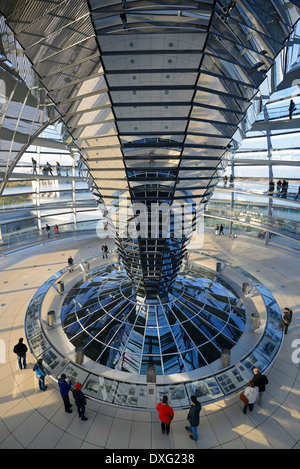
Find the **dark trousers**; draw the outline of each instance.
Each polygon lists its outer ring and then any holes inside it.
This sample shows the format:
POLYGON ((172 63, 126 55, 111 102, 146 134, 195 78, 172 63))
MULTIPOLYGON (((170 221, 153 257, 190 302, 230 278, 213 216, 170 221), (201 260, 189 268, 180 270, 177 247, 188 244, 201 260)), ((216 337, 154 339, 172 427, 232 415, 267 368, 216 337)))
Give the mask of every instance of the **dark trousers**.
POLYGON ((81 416, 82 420, 85 416, 85 406, 83 405, 81 406, 77 406, 77 410, 80 418, 81 416))
POLYGON ((71 406, 68 394, 66 397, 63 397, 64 407, 65 405, 65 411, 67 412, 69 411, 71 406))
POLYGON ((243 412, 245 415, 247 411, 247 407, 249 407, 249 410, 252 411, 253 411, 254 405, 255 404, 247 404, 249 405, 245 405, 243 411, 243 412))
POLYGON ((163 434, 166 431, 167 434, 169 434, 170 428, 170 423, 167 423, 161 422, 161 427, 163 434))

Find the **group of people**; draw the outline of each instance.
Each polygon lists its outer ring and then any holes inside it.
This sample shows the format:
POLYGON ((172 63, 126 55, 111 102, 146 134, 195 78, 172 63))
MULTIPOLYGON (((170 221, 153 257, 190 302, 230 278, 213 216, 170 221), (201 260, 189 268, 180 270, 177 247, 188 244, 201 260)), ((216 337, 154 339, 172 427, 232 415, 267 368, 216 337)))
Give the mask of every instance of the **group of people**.
MULTIPOLYGON (((194 395, 190 397, 191 405, 187 417, 189 425, 184 428, 190 433, 189 438, 197 442, 198 438, 198 428, 200 421, 200 412, 202 407, 200 403, 194 395)), ((161 402, 157 405, 156 409, 159 413, 159 419, 161 423, 161 428, 162 434, 168 435, 170 430, 170 425, 174 417, 174 411, 172 407, 168 403, 168 396, 164 395, 161 402)))
POLYGON ((220 226, 217 224, 216 223, 215 229, 215 233, 216 237, 218 235, 224 235, 224 228, 222 223, 220 226))
MULTIPOLYGON (((268 378, 264 375, 255 367, 253 371, 253 376, 248 385, 241 394, 240 399, 244 402, 243 413, 246 414, 248 409, 252 412, 257 399, 260 406, 264 392, 268 383, 268 378)), ((195 441, 198 441, 198 427, 200 423, 200 414, 202 406, 195 395, 190 397, 191 405, 187 417, 189 425, 184 428, 190 433, 189 438, 195 441)), ((156 409, 159 413, 159 419, 161 423, 161 429, 162 433, 168 435, 170 431, 170 425, 174 417, 174 411, 168 402, 168 397, 164 395, 161 402, 157 405, 156 409)), ((70 413, 72 405, 69 399, 69 393, 72 387, 72 380, 68 376, 68 382, 65 374, 62 374, 58 380, 58 384, 61 396, 64 404, 65 412, 70 413)), ((85 416, 86 398, 81 389, 81 383, 76 383, 72 392, 79 417, 84 421, 88 419, 85 416)), ((28 349, 24 343, 23 338, 20 338, 18 344, 15 345, 13 351, 17 355, 18 365, 20 370, 27 368, 26 356, 28 349)), ((37 376, 39 389, 44 392, 47 388, 45 381, 47 373, 43 365, 43 359, 39 358, 33 368, 37 376)), ((289 325, 291 324, 293 313, 290 308, 285 307, 283 311, 283 323, 284 333, 287 334, 289 325)))
POLYGON ((234 179, 232 175, 229 176, 229 179, 227 175, 226 174, 223 178, 224 186, 225 189, 227 186, 228 180, 229 182, 229 187, 233 187, 234 179))
MULTIPOLYGON (((276 184, 276 188, 278 196, 285 197, 287 196, 287 193, 289 184, 287 180, 283 179, 283 181, 279 180, 278 180, 276 184)), ((272 193, 274 192, 275 188, 275 184, 272 178, 269 183, 269 192, 272 193)))
MULTIPOLYGON (((258 404, 262 405, 262 398, 269 380, 265 375, 261 374, 259 370, 256 367, 253 371, 253 377, 241 394, 240 397, 244 404, 243 409, 243 413, 246 414, 248 409, 253 412, 254 405, 258 397, 258 404)), ((191 440, 198 441, 198 427, 200 423, 200 414, 202 407, 196 396, 190 396, 191 406, 188 412, 187 419, 190 424, 184 428, 191 434, 189 436, 191 440)), ((165 395, 155 409, 159 412, 159 418, 161 422, 161 429, 162 433, 168 435, 170 430, 170 425, 174 417, 174 410, 168 403, 168 397, 165 395)))
MULTIPOLYGON (((53 175, 53 169, 50 163, 48 162, 46 162, 42 167, 42 173, 47 176, 50 174, 52 177, 53 175)), ((31 174, 38 174, 37 169, 37 161, 32 157, 31 159, 32 163, 33 173, 31 174)), ((59 162, 56 162, 56 170, 57 176, 61 176, 62 167, 61 166, 59 162)), ((67 177, 69 175, 68 172, 69 171, 68 167, 65 167, 65 172, 67 177)))
MULTIPOLYGON (((47 223, 45 226, 46 233, 48 238, 50 238, 51 230, 50 226, 47 223)), ((57 224, 55 224, 54 228, 54 232, 55 236, 59 236, 59 228, 57 224)))
MULTIPOLYGON (((66 380, 66 375, 62 374, 58 381, 59 388, 62 399, 63 399, 65 411, 69 413, 73 412, 70 409, 72 406, 69 399, 69 392, 72 385, 72 381, 69 377, 68 383, 66 380)), ((81 383, 76 383, 73 392, 73 396, 77 408, 78 414, 82 421, 86 421, 85 413, 86 399, 81 389, 81 383)), ((24 343, 23 338, 20 338, 18 344, 15 345, 13 351, 17 356, 20 370, 26 369, 27 365, 26 360, 26 355, 28 351, 27 347, 24 343)), ((33 368, 34 373, 35 372, 38 382, 39 389, 44 392, 47 388, 47 385, 45 383, 45 378, 47 374, 43 364, 43 359, 39 358, 33 368)))

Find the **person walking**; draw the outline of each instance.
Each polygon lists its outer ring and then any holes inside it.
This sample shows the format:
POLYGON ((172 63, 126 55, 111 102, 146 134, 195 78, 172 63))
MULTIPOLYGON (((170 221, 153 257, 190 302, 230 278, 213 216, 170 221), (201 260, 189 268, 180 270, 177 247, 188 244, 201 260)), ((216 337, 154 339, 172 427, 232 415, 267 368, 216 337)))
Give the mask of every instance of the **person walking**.
POLYGON ((222 223, 220 226, 219 233, 220 236, 221 234, 224 235, 224 228, 222 223))
POLYGON ((50 171, 50 175, 53 176, 52 167, 48 161, 46 164, 46 166, 49 173, 50 171))
POLYGON ((65 374, 62 374, 58 381, 58 383, 61 395, 64 403, 65 411, 65 412, 69 413, 73 413, 70 409, 72 406, 69 399, 69 392, 72 385, 72 382, 70 377, 68 378, 69 382, 67 383, 65 374))
POLYGON ((219 226, 220 225, 216 224, 215 229, 215 234, 216 236, 219 235, 219 226))
POLYGON ((162 399, 162 402, 158 403, 156 409, 159 413, 159 418, 161 422, 161 426, 162 434, 166 433, 166 435, 168 435, 170 430, 170 424, 174 417, 174 412, 171 406, 169 406, 168 402, 168 398, 165 394, 162 399))
POLYGON ((254 404, 256 401, 258 395, 259 389, 252 380, 248 383, 250 384, 245 388, 243 395, 248 399, 248 404, 244 404, 243 413, 245 414, 247 413, 247 409, 249 406, 249 410, 253 412, 254 404))
POLYGON ((295 110, 296 110, 296 106, 293 100, 291 98, 289 108, 289 119, 292 119, 292 115, 295 110))
POLYGON ((108 248, 106 244, 103 244, 102 249, 101 247, 103 255, 103 260, 106 256, 107 259, 108 255, 107 257, 108 248))
POLYGON ((200 412, 202 407, 200 402, 197 400, 196 396, 192 396, 190 397, 191 403, 191 405, 187 418, 190 424, 190 426, 186 426, 185 429, 193 434, 189 436, 191 440, 197 441, 198 439, 198 432, 197 427, 199 426, 200 420, 200 412))
POLYGON ((73 398, 74 398, 78 413, 78 414, 82 421, 86 421, 87 419, 87 417, 85 417, 85 413, 86 399, 82 391, 81 390, 81 385, 82 384, 78 383, 75 385, 75 389, 73 391, 73 398))
POLYGON ((70 255, 68 259, 68 264, 69 272, 71 272, 75 269, 73 269, 74 263, 72 256, 70 255))
POLYGON ((291 324, 293 313, 291 309, 287 307, 285 307, 283 311, 283 323, 285 334, 287 334, 289 325, 291 324))
POLYGON ((254 377, 253 375, 252 381, 258 388, 258 404, 261 405, 262 403, 263 393, 264 393, 266 389, 266 385, 268 384, 268 379, 264 374, 263 376, 257 368, 255 368, 253 369, 254 377))
POLYGON ((54 229, 55 236, 59 236, 59 228, 57 224, 55 224, 54 229))
POLYGON ((46 372, 42 363, 42 358, 39 358, 33 369, 35 372, 38 379, 39 388, 41 391, 45 391, 47 388, 47 386, 45 384, 45 377, 47 373, 46 372))
POLYGON ((20 338, 18 344, 15 345, 13 351, 17 355, 19 368, 22 370, 22 364, 24 369, 26 368, 26 354, 28 350, 27 346, 23 343, 23 338, 20 338))

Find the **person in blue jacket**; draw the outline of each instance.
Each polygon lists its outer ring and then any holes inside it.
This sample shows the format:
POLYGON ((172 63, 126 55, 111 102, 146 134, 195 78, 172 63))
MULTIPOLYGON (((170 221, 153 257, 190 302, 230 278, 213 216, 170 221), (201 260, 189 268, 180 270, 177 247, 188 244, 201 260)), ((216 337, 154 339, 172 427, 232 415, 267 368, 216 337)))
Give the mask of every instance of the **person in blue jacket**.
POLYGON ((185 429, 193 434, 189 436, 192 440, 197 441, 198 439, 198 434, 197 427, 199 426, 200 420, 200 412, 202 407, 200 402, 197 400, 196 396, 191 396, 191 405, 187 418, 190 424, 190 427, 186 426, 185 429))
POLYGON ((34 366, 33 371, 35 371, 36 375, 36 376, 38 379, 39 388, 41 391, 45 391, 47 388, 47 386, 45 384, 45 377, 47 374, 42 363, 42 358, 40 358, 34 366))
POLYGON ((64 403, 66 413, 73 413, 70 409, 72 406, 69 399, 69 392, 72 385, 72 382, 69 376, 69 382, 66 381, 66 375, 62 374, 58 381, 58 383, 61 395, 64 403))

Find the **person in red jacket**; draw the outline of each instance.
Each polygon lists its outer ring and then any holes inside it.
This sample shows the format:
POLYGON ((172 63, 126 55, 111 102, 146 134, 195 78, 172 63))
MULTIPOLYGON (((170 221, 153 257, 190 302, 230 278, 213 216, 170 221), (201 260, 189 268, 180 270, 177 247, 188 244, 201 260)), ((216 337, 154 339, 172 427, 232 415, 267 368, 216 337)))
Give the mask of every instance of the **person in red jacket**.
POLYGON ((167 396, 163 396, 162 401, 157 406, 156 410, 159 411, 159 418, 161 422, 161 427, 163 435, 166 431, 167 436, 169 434, 170 428, 170 424, 173 419, 174 415, 174 412, 172 408, 168 404, 168 398, 167 396))

